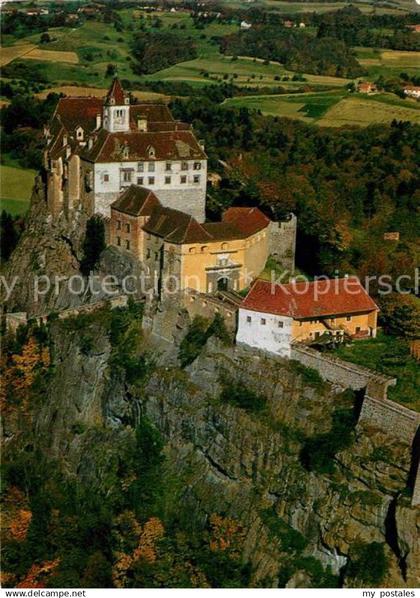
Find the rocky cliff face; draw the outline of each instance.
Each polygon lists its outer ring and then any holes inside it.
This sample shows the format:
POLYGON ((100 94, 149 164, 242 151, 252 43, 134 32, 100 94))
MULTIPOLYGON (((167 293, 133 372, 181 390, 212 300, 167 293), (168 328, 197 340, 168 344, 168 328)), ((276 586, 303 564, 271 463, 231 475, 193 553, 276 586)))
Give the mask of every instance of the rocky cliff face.
MULTIPOLYGON (((387 569, 381 584, 388 587, 412 587, 419 584, 419 549, 417 541, 420 526, 419 509, 412 508, 405 489, 410 467, 410 448, 377 431, 356 427, 350 447, 336 453, 331 472, 321 473, 304 469, 300 455, 305 438, 329 432, 336 409, 349 408, 353 399, 338 389, 308 378, 291 363, 222 345, 211 338, 202 353, 186 370, 156 364, 140 385, 131 385, 124 377, 111 375, 109 331, 100 314, 77 326, 58 322, 51 324, 51 350, 53 367, 40 403, 33 407, 29 419, 5 418, 6 458, 34 448, 55 461, 66 475, 80 479, 89 487, 110 491, 119 483, 119 456, 132 440, 136 424, 143 415, 156 426, 164 440, 169 472, 183 481, 178 509, 203 529, 211 513, 222 513, 239 521, 244 531, 241 559, 252 567, 251 585, 269 587, 306 587, 319 585, 319 576, 329 570, 340 586, 360 585, 349 568, 359 545, 378 543, 384 546, 387 569), (260 412, 240 407, 220 398, 225 384, 240 384, 264 397, 267 405, 260 412)), ((139 352, 160 353, 156 341, 142 332, 138 323, 139 352)), ((176 362, 177 349, 174 345, 171 363, 176 362)))
POLYGON ((27 218, 25 229, 19 243, 2 273, 7 286, 3 284, 1 290, 1 298, 8 312, 27 312, 29 317, 40 315, 101 300, 108 297, 107 290, 114 294, 121 292, 122 282, 126 277, 132 277, 125 291, 132 293, 137 297, 141 295, 140 283, 143 267, 127 252, 117 251, 110 247, 102 253, 100 262, 94 274, 95 278, 91 282, 80 274, 80 263, 83 256, 83 241, 85 237, 87 214, 83 211, 72 212, 70 218, 64 213, 54 220, 48 211, 44 186, 39 176, 32 194, 30 211, 27 218), (105 277, 115 277, 115 284, 107 287, 101 284, 105 277))

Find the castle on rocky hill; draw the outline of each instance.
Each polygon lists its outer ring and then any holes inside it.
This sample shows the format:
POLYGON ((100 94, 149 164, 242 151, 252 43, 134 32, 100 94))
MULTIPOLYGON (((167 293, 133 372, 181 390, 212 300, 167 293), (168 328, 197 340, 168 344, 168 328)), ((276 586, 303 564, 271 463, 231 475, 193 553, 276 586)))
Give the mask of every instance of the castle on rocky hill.
POLYGON ((90 215, 99 214, 105 219, 107 242, 136 256, 158 278, 160 286, 170 279, 176 279, 180 290, 188 287, 201 292, 210 293, 220 290, 243 290, 263 270, 268 257, 272 256, 288 270, 293 272, 296 237, 296 219, 292 214, 286 222, 274 223, 257 208, 229 208, 220 222, 205 223, 207 176, 207 159, 203 145, 196 138, 190 125, 174 120, 167 105, 154 102, 131 104, 119 81, 115 79, 104 99, 93 97, 68 97, 60 99, 49 125, 45 127, 46 147, 44 158, 47 175, 47 198, 49 211, 54 219, 64 214, 69 218, 80 210, 90 215))
POLYGON ((162 103, 149 103, 130 104, 129 94, 125 93, 118 79, 114 79, 105 99, 93 97, 66 97, 60 99, 49 126, 45 127, 46 147, 44 163, 47 173, 47 193, 50 213, 54 216, 82 208, 89 214, 98 213, 106 218, 110 218, 110 205, 125 189, 133 184, 149 188, 156 194, 163 206, 180 210, 196 218, 198 222, 204 222, 207 175, 207 159, 203 146, 196 138, 190 125, 174 120, 168 107, 162 103))

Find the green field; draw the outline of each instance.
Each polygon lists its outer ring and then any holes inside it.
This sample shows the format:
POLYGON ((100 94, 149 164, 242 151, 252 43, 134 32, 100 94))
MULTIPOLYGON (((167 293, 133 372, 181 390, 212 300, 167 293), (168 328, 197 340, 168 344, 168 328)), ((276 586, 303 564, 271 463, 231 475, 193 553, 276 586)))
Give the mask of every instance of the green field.
MULTIPOLYGON (((349 80, 335 77, 298 73, 301 80, 293 81, 295 73, 286 69, 282 64, 244 56, 236 58, 220 54, 218 44, 213 38, 238 31, 238 25, 211 23, 202 29, 195 28, 191 17, 183 12, 145 14, 139 9, 123 9, 118 11, 127 30, 121 33, 112 24, 88 20, 81 27, 49 29, 49 34, 55 41, 42 45, 42 49, 51 52, 75 52, 79 60, 77 64, 55 61, 28 59, 24 56, 17 59, 40 70, 48 79, 47 89, 68 85, 74 85, 106 89, 112 79, 104 75, 109 63, 116 64, 119 78, 131 80, 134 89, 141 89, 145 82, 186 82, 195 88, 214 83, 231 82, 240 87, 253 87, 261 95, 235 97, 226 101, 226 105, 244 106, 259 110, 264 114, 294 118, 326 126, 357 125, 364 126, 373 122, 388 122, 395 119, 419 122, 419 104, 410 100, 404 101, 390 94, 383 94, 370 97, 348 93, 346 89, 349 80), (148 31, 166 30, 175 32, 188 43, 196 43, 199 58, 180 63, 150 75, 138 76, 133 71, 129 43, 132 36, 142 23, 148 31), (153 22, 157 16, 163 25, 158 29, 153 29, 153 22), (277 92, 282 87, 287 94, 268 95, 267 91, 277 92), (290 92, 302 91, 299 95, 290 92)), ((355 48, 357 56, 367 72, 366 79, 375 80, 379 75, 394 76, 404 72, 417 75, 420 53, 367 48, 355 48)), ((262 4, 276 10, 288 8, 289 12, 311 9, 317 11, 318 3, 291 3, 280 0, 257 0, 254 5, 262 4)), ((13 42, 16 46, 16 56, 21 52, 22 44, 26 47, 39 46, 39 33, 20 39, 6 38, 9 60, 13 55, 13 42)), ((344 3, 318 4, 332 11, 344 3)), ((392 3, 397 8, 406 7, 405 0, 392 3)), ((372 8, 369 4, 358 2, 358 6, 372 8)))
POLYGON ((390 94, 380 94, 369 97, 359 94, 350 94, 343 90, 328 92, 276 95, 245 96, 232 98, 225 101, 224 105, 246 107, 250 109, 260 110, 264 114, 292 118, 310 122, 315 122, 323 126, 333 126, 354 125, 365 126, 372 123, 389 122, 395 119, 420 123, 420 107, 417 102, 410 100, 402 100, 390 94))
MULTIPOLYGON (((374 11, 378 14, 401 14, 413 10, 412 3, 408 0, 399 0, 384 2, 379 5, 368 1, 358 0, 351 2, 342 1, 332 2, 293 2, 286 0, 256 0, 251 6, 267 7, 270 11, 288 15, 311 12, 323 13, 348 7, 351 3, 364 13, 371 13, 374 11)), ((243 0, 222 0, 223 4, 232 8, 236 9, 245 7, 243 0)))
POLYGON ((34 182, 34 178, 36 174, 35 170, 20 168, 21 167, 0 164, 0 202, 1 210, 4 209, 14 215, 24 214, 28 208, 34 182))
POLYGON ((377 338, 354 342, 349 346, 338 349, 334 354, 343 359, 373 369, 390 376, 398 378, 396 387, 389 387, 388 398, 396 401, 407 407, 420 411, 420 398, 418 392, 420 385, 420 369, 415 359, 410 356, 408 342, 394 337, 379 333, 377 338))
POLYGON ((371 48, 362 48, 355 48, 356 55, 361 65, 367 70, 368 78, 374 79, 381 75, 385 77, 398 77, 402 71, 410 75, 418 75, 420 60, 420 52, 414 52, 391 50, 387 50, 371 48))

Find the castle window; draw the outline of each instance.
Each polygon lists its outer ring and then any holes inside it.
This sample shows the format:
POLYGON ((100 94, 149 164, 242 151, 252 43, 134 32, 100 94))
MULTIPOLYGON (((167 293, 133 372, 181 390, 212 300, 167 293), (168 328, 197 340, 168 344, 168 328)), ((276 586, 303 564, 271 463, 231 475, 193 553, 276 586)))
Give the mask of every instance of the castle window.
POLYGON ((151 255, 151 253, 150 249, 147 249, 147 251, 146 258, 149 259, 151 255))
POLYGON ((351 321, 352 319, 352 317, 351 316, 347 316, 346 319, 347 321, 351 321))
POLYGON ((278 323, 278 327, 281 328, 285 327, 284 326, 284 322, 283 321, 279 321, 278 323))
POLYGON ((158 261, 159 256, 158 252, 155 252, 155 261, 158 261))
POLYGON ((208 247, 206 246, 202 246, 201 248, 201 252, 203 253, 207 251, 208 247))
POLYGON ((185 184, 187 181, 187 177, 185 175, 181 175, 180 179, 180 183, 183 184, 185 184))
POLYGON ((121 221, 119 220, 117 220, 117 230, 120 230, 121 228, 121 221))
POLYGON ((123 181, 126 182, 131 182, 132 178, 132 172, 128 170, 124 170, 126 171, 123 171, 123 181))
POLYGON ((117 240, 117 245, 120 246, 121 246, 121 239, 118 235, 117 240))
POLYGON ((193 170, 201 170, 201 162, 194 162, 193 168, 195 169, 193 170))
POLYGON ((171 171, 172 169, 172 164, 169 162, 167 162, 165 168, 166 171, 171 171))
POLYGON ((137 171, 140 172, 144 172, 144 163, 142 162, 138 162, 137 167, 137 171))
POLYGON ((181 164, 181 170, 186 171, 184 170, 188 170, 188 162, 183 161, 181 164))
POLYGON ((266 320, 265 318, 261 318, 261 325, 266 325, 266 320))
POLYGON ((251 323, 252 321, 252 320, 251 316, 247 316, 246 321, 248 322, 246 323, 251 323))
POLYGON ((200 175, 194 175, 193 180, 194 183, 199 183, 200 181, 200 175))
POLYGON ((151 162, 152 163, 148 163, 148 171, 150 172, 154 172, 155 170, 155 163, 151 162))
POLYGON ((137 180, 137 184, 139 185, 143 185, 144 179, 144 177, 138 177, 137 180))
POLYGON ((130 233, 131 229, 131 227, 130 223, 127 223, 126 226, 126 232, 129 233, 130 233))
POLYGON ((109 176, 108 174, 104 174, 103 177, 103 181, 106 182, 104 183, 109 182, 109 176))
POLYGON ((190 255, 191 254, 194 254, 195 252, 195 247, 191 247, 189 250, 190 255))
POLYGON ((228 244, 226 243, 222 243, 221 245, 221 249, 224 250, 228 248, 228 244))
POLYGON ((130 248, 130 241, 128 240, 126 240, 126 249, 129 250, 130 248))
POLYGON ((148 184, 150 185, 154 185, 155 183, 155 177, 148 177, 148 184))
POLYGON ((165 184, 171 184, 171 176, 165 176, 165 184))

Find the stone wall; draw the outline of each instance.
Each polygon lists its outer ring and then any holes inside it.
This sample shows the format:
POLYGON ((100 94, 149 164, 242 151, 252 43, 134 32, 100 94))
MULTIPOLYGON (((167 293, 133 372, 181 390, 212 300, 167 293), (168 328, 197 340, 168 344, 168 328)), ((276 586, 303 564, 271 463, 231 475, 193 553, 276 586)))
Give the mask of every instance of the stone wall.
POLYGON ((417 469, 417 470, 414 487, 412 501, 412 506, 415 506, 420 505, 420 464, 419 462, 417 469))
POLYGON ((386 376, 374 371, 319 352, 307 347, 292 345, 291 352, 291 359, 295 359, 304 365, 315 369, 319 372, 322 378, 328 381, 353 390, 357 390, 366 389, 368 395, 378 399, 386 399, 388 387, 396 384, 396 379, 386 376))
POLYGON ((411 444, 415 436, 420 423, 420 414, 397 403, 384 398, 380 399, 366 395, 363 402, 361 411, 359 421, 384 430, 390 434, 397 437, 404 442, 411 444))
POLYGON ((192 216, 200 223, 205 222, 205 212, 206 190, 200 186, 196 188, 176 189, 157 189, 153 188, 153 191, 161 202, 163 206, 181 211, 192 216))
POLYGON ((220 314, 224 319, 227 329, 232 332, 236 332, 237 322, 237 317, 238 307, 229 301, 211 295, 203 294, 191 289, 187 289, 182 298, 182 304, 188 312, 191 319, 198 315, 211 320, 215 317, 216 314, 220 314))
POLYGON ((406 444, 412 446, 412 462, 416 472, 413 484, 412 506, 420 505, 420 465, 418 461, 418 440, 420 433, 420 413, 387 399, 387 391, 390 385, 396 385, 396 380, 380 374, 367 368, 346 362, 320 353, 312 349, 294 345, 291 351, 291 357, 306 366, 316 369, 325 380, 353 390, 366 390, 359 417, 359 422, 382 430, 406 444))
POLYGON ((269 252, 275 259, 280 264, 286 269, 293 273, 295 265, 296 234, 297 228, 297 219, 295 215, 291 213, 288 219, 282 222, 272 222, 269 226, 269 252))

